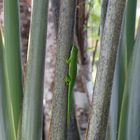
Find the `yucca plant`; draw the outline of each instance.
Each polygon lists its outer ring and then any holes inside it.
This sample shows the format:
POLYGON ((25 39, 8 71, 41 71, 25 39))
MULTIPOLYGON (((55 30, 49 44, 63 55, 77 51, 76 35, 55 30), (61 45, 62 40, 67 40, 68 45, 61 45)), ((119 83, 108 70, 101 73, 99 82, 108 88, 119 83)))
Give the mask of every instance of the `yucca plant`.
MULTIPOLYGON (((119 42, 117 56, 115 71, 113 82, 112 94, 111 99, 110 114, 109 118, 105 119, 105 121, 103 120, 106 115, 105 114, 106 112, 102 113, 102 118, 103 118, 100 123, 98 122, 99 118, 95 119, 93 118, 94 122, 102 125, 97 127, 94 123, 89 125, 94 128, 92 132, 93 133, 98 135, 96 135, 92 137, 89 137, 94 139, 99 138, 98 134, 104 135, 102 134, 106 132, 106 140, 129 140, 133 139, 138 140, 140 139, 139 128, 140 130, 139 113, 139 97, 140 99, 139 91, 140 83, 139 78, 140 80, 139 73, 139 44, 140 46, 139 41, 140 36, 139 32, 140 24, 138 28, 137 28, 135 24, 136 20, 136 13, 137 1, 135 0, 127 0, 126 2, 122 25, 119 42), (104 128, 104 122, 108 120, 108 124, 107 131, 102 129, 103 128, 104 128), (96 129, 98 130, 100 129, 104 130, 96 133, 96 129)), ((99 112, 102 112, 104 107, 100 107, 100 110, 98 110, 98 105, 100 105, 100 102, 96 107, 95 101, 97 104, 96 100, 94 100, 93 104, 95 105, 93 107, 95 112, 91 115, 100 117, 99 116, 99 112)), ((102 92, 99 88, 97 92, 97 90, 95 91, 99 95, 95 94, 95 99, 100 99, 99 101, 102 101, 101 93, 98 93, 98 91, 102 92)), ((104 102, 108 102, 107 96, 107 92, 105 98, 104 102)), ((107 26, 103 32, 107 32, 107 26)), ((106 11, 109 12, 110 8, 106 11)), ((103 92, 107 91, 106 88, 103 92)), ((107 2, 111 3, 111 0, 107 2)), ((101 82, 98 79, 96 81, 101 82)), ((104 54, 104 59, 106 58, 104 54)), ((103 76, 103 79, 105 75, 102 75, 103 76)), ((94 99, 94 95, 93 93, 93 97, 94 99)), ((113 33, 112 36, 114 35, 113 33)), ((108 47, 110 46, 105 46, 108 47)), ((104 67, 103 70, 105 69, 104 67)))
MULTIPOLYGON (((25 83, 23 86, 20 53, 20 46, 19 13, 19 0, 4 0, 4 29, 1 25, 0 36, 0 140, 42 140, 42 120, 43 78, 45 50, 46 40, 48 0, 33 0, 32 11, 31 25, 29 41, 27 72, 25 83)), ((139 132, 140 128, 140 122, 139 118, 140 116, 139 101, 140 97, 139 93, 140 89, 140 74, 139 70, 140 66, 140 26, 140 22, 138 28, 135 27, 136 8, 137 2, 136 0, 127 0, 124 13, 120 36, 115 69, 111 99, 110 114, 108 118, 102 121, 108 121, 107 132, 105 129, 101 137, 102 138, 106 135, 106 140, 139 140, 140 136, 139 132)), ((66 118, 61 120, 64 122, 58 121, 62 118, 57 117, 57 110, 53 110, 56 114, 53 114, 52 124, 51 135, 52 139, 66 139, 65 128, 66 118), (59 133, 60 129, 58 130, 60 123, 64 127, 61 131, 60 136, 59 133), (54 129, 56 126, 57 130, 54 129)), ((59 42, 59 46, 64 48, 58 49, 60 57, 64 58, 61 53, 63 49, 68 55, 69 51, 65 46, 69 45, 67 40, 73 26, 74 22, 69 18, 73 16, 68 13, 70 17, 68 18, 71 24, 71 28, 67 27, 70 31, 66 33, 63 29, 63 19, 68 16, 61 13, 60 24, 61 22, 59 33, 63 33, 64 38, 66 38, 64 44, 61 40, 62 36, 58 36, 59 42), (67 36, 64 34, 67 33, 67 36)), ((66 113, 65 99, 67 98, 65 93, 65 98, 60 97, 65 105, 61 104, 61 110, 66 113)), ((65 7, 66 1, 61 1, 63 4, 61 11, 66 10, 65 7)), ((64 75, 62 72, 62 78, 57 75, 58 79, 61 78, 62 84, 64 87, 63 79, 64 75)), ((94 139, 96 138, 90 132, 89 140, 91 140, 90 137, 94 139)), ((58 81, 56 86, 61 92, 60 86, 58 81)), ((96 129, 96 124, 90 124, 90 128, 95 127, 96 129)), ((60 59, 65 67, 64 59, 60 59)), ((69 11, 73 11, 74 14, 74 9, 70 7, 69 11)), ((115 36, 113 36, 111 43, 115 40, 115 36)), ((110 20, 113 18, 106 18, 106 20, 110 20)), ((110 23, 113 29, 114 25, 110 22, 110 23)), ((58 99, 56 95, 54 102, 58 99)), ((95 136, 100 139, 100 136, 95 136)), ((107 40, 109 38, 103 37, 107 40)), ((58 106, 55 104, 54 108, 58 106)), ((64 70, 61 66, 57 65, 64 70)), ((66 25, 68 25, 64 19, 66 25)), ((70 35, 72 37, 73 32, 70 35)), ((67 2, 67 7, 69 6, 67 2)), ((58 69, 58 71, 63 72, 58 69)), ((59 107, 55 109, 60 109, 59 107)))
POLYGON ((138 29, 135 24, 136 18, 136 10, 137 0, 131 1, 133 0, 128 0, 126 6, 124 14, 121 32, 117 59, 116 63, 116 67, 114 76, 112 93, 111 104, 110 113, 110 117, 108 123, 108 128, 106 140, 110 139, 111 140, 129 140, 133 139, 138 140, 140 135, 139 134, 140 123, 139 120, 139 101, 138 103, 139 97, 140 97, 138 93, 139 89, 139 50, 140 26, 140 22, 138 29), (135 36, 136 33, 136 38, 135 36))
POLYGON ((28 60, 27 75, 25 85, 25 89, 22 81, 21 63, 20 54, 20 37, 19 22, 20 24, 19 17, 19 0, 4 0, 4 30, 1 26, 0 41, 0 140, 42 140, 42 111, 43 101, 42 103, 43 97, 43 79, 44 63, 46 40, 47 24, 47 20, 48 0, 33 0, 32 13, 31 25, 29 43, 28 60))
MULTIPOLYGON (((117 140, 115 139, 122 140, 127 139, 131 139, 131 137, 128 137, 128 126, 130 122, 128 122, 128 112, 130 104, 129 106, 129 100, 132 94, 136 92, 137 91, 131 91, 130 93, 130 82, 132 86, 131 79, 132 77, 129 75, 133 75, 133 70, 129 70, 132 69, 133 69, 132 65, 133 65, 131 61, 132 54, 134 55, 133 49, 135 49, 136 45, 133 45, 138 41, 135 41, 135 28, 136 12, 136 8, 137 0, 131 1, 133 0, 128 0, 126 5, 123 19, 121 32, 117 59, 116 63, 116 67, 114 77, 112 93, 111 105, 110 112, 109 124, 110 130, 110 139, 117 140)), ((132 133, 132 130, 131 132, 129 131, 129 135, 133 134, 132 133)), ((129 130, 130 129, 131 126, 129 126, 129 130)), ((137 37, 138 39, 138 34, 137 37)))

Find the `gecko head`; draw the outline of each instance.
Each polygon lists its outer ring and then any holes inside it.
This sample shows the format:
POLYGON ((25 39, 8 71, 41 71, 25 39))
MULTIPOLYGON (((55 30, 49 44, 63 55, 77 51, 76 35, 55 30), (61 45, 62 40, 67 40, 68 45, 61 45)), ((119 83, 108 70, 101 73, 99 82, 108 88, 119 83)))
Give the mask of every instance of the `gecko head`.
POLYGON ((76 46, 75 46, 73 47, 72 48, 72 52, 76 54, 78 53, 78 50, 76 46))

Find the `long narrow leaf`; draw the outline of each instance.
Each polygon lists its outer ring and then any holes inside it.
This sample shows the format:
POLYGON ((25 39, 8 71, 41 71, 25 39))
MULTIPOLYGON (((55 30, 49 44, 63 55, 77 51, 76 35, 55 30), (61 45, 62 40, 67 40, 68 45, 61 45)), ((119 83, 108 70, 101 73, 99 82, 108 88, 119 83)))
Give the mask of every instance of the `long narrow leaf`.
POLYGON ((4 103, 3 105, 4 97, 4 76, 3 61, 3 47, 2 38, 1 29, 0 31, 0 140, 6 140, 6 138, 5 126, 4 121, 5 123, 4 117, 4 111, 3 113, 4 107, 4 103))
POLYGON ((40 140, 42 136, 42 118, 43 98, 43 79, 45 54, 46 36, 47 26, 47 22, 48 0, 33 0, 32 18, 31 21, 30 40, 29 45, 28 60, 27 71, 27 75, 25 85, 24 101, 23 106, 23 111, 22 130, 22 135, 21 140, 40 140))
POLYGON ((129 74, 127 74, 128 70, 129 62, 132 56, 131 56, 133 51, 134 45, 135 30, 135 26, 136 10, 137 0, 128 0, 127 6, 126 8, 125 25, 124 27, 125 33, 124 37, 125 36, 126 36, 125 41, 126 42, 125 44, 127 48, 127 65, 126 78, 124 82, 125 83, 124 88, 124 92, 121 92, 119 98, 120 102, 119 103, 119 107, 120 107, 118 111, 119 111, 118 122, 119 120, 118 129, 118 138, 119 140, 123 140, 126 139, 126 131, 127 123, 128 111, 127 113, 128 105, 128 100, 130 96, 130 93, 127 92, 128 84, 127 82, 129 82, 129 74))
POLYGON ((130 92, 129 104, 128 109, 128 115, 127 132, 127 140, 133 140, 131 139, 139 140, 140 138, 140 132, 139 134, 140 126, 140 119, 139 121, 140 113, 140 93, 139 95, 140 87, 140 78, 139 74, 140 66, 140 46, 140 23, 139 25, 139 30, 137 36, 138 37, 136 41, 135 47, 132 60, 132 64, 130 69, 131 69, 129 74, 130 78, 128 79, 132 80, 130 82, 130 86, 128 86, 128 92, 130 92))
MULTIPOLYGON (((121 30, 119 47, 118 52, 116 64, 114 76, 113 85, 111 102, 110 115, 109 121, 110 133, 111 140, 116 140, 117 138, 119 123, 123 97, 124 89, 126 78, 128 67, 129 61, 133 47, 134 41, 135 26, 136 8, 136 4, 137 0, 128 0, 126 6, 124 14, 122 26, 121 30)), ((121 129, 122 135, 124 130, 122 130, 121 129)))
MULTIPOLYGON (((120 113, 122 99, 124 88, 125 81, 127 70, 126 65, 127 67, 127 51, 126 44, 125 27, 124 29, 125 21, 123 17, 123 19, 122 30, 120 36, 120 40, 117 55, 117 57, 115 69, 113 82, 112 93, 111 99, 110 112, 110 116, 108 122, 109 127, 108 125, 109 130, 107 130, 107 133, 110 133, 106 136, 109 136, 111 140, 116 140, 117 137, 118 121, 120 113), (108 132, 109 131, 111 132, 108 132)), ((108 140, 109 138, 107 137, 106 139, 108 140)))
POLYGON ((5 80, 5 84, 6 90, 5 88, 6 94, 5 92, 6 99, 4 103, 8 110, 6 111, 5 112, 5 116, 8 116, 9 118, 7 121, 6 126, 6 130, 13 135, 13 138, 9 138, 8 136, 8 140, 12 140, 16 138, 17 136, 18 127, 19 123, 19 119, 21 114, 22 100, 22 78, 21 71, 20 52, 20 42, 19 23, 19 15, 18 4, 18 0, 4 0, 4 44, 4 64, 5 80), (9 130, 10 123, 12 126, 12 131, 10 128, 9 130))
MULTIPOLYGON (((139 103, 140 97, 140 93, 139 95, 140 87, 140 78, 139 74, 140 66, 140 60, 139 62, 140 56, 140 23, 139 21, 139 27, 136 40, 134 49, 131 63, 130 64, 129 71, 128 76, 129 74, 128 81, 128 86, 126 86, 126 90, 125 88, 127 94, 126 99, 127 97, 127 101, 126 103, 128 107, 122 110, 128 109, 126 111, 126 113, 127 117, 125 121, 126 123, 125 127, 126 131, 125 134, 125 138, 128 140, 133 140, 131 139, 138 140, 140 139, 140 132, 139 134, 140 126, 140 118, 139 120, 140 112, 140 101, 139 103)), ((122 139, 121 136, 119 140, 122 139)))

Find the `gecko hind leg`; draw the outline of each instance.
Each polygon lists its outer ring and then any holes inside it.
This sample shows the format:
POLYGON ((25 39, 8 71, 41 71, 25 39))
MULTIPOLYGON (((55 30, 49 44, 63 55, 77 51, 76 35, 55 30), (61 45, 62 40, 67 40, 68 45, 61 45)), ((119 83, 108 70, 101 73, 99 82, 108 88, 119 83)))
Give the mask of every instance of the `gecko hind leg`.
POLYGON ((71 80, 70 76, 68 75, 66 76, 65 77, 64 81, 65 81, 68 86, 71 80))
POLYGON ((66 64, 70 64, 71 60, 70 56, 69 58, 68 58, 65 60, 66 64))

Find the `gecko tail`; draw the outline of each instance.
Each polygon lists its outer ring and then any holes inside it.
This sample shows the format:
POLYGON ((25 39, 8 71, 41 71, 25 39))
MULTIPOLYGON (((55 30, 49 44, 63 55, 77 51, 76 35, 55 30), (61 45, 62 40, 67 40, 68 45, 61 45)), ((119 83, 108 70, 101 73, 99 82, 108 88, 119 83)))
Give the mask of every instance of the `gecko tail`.
POLYGON ((67 125, 69 128, 70 122, 71 113, 71 109, 72 105, 71 107, 72 97, 72 90, 73 89, 69 88, 68 93, 68 98, 67 111, 67 125))

